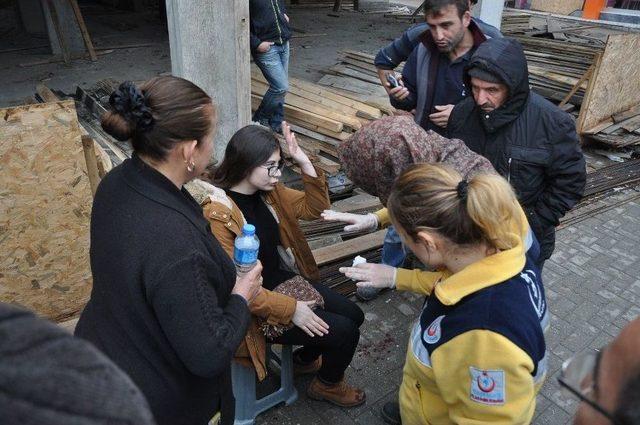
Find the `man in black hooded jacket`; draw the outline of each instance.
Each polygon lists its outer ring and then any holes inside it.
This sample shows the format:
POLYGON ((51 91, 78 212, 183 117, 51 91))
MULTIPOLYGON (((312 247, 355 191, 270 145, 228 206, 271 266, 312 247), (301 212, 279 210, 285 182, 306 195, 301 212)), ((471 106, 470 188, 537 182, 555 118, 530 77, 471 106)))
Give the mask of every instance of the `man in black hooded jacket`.
POLYGON ((465 68, 465 80, 473 95, 463 100, 454 107, 448 123, 448 134, 450 138, 462 139, 469 148, 489 159, 497 171, 511 183, 527 215, 530 224, 540 244, 541 251, 538 264, 540 269, 553 252, 555 244, 555 228, 561 219, 582 197, 586 180, 585 161, 579 145, 574 120, 566 113, 539 95, 530 91, 526 58, 521 45, 515 39, 504 38, 489 40, 480 45, 465 68))

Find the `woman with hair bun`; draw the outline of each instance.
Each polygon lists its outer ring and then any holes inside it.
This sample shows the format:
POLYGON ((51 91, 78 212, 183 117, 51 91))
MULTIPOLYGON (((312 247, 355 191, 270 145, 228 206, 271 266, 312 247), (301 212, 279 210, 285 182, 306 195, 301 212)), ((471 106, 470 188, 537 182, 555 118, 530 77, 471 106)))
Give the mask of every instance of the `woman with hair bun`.
POLYGON ((118 139, 131 141, 135 154, 106 175, 98 187, 92 209, 90 259, 93 278, 93 288, 90 299, 79 320, 75 334, 93 343, 130 376, 144 394, 158 424, 175 425, 205 424, 220 411, 223 424, 233 424, 234 408, 230 372, 231 359, 246 333, 251 316, 247 306, 261 286, 260 264, 242 278, 237 278, 233 263, 211 233, 200 206, 182 186, 201 174, 209 163, 213 152, 213 138, 216 128, 216 109, 208 95, 193 83, 177 77, 156 77, 138 87, 129 81, 124 83, 109 97, 112 110, 101 117, 104 130, 118 139))
POLYGON ((442 165, 417 164, 409 167, 397 178, 387 202, 390 217, 403 242, 420 261, 439 271, 433 272, 414 271, 420 279, 393 279, 389 282, 361 282, 367 279, 363 269, 353 267, 341 269, 348 277, 361 281, 358 285, 393 287, 427 295, 427 300, 411 334, 399 397, 402 424, 494 423, 505 424, 525 424, 531 422, 535 409, 536 396, 546 376, 546 349, 542 325, 546 304, 540 273, 523 237, 524 215, 510 186, 502 177, 492 174, 478 174, 466 180, 457 172, 442 165))

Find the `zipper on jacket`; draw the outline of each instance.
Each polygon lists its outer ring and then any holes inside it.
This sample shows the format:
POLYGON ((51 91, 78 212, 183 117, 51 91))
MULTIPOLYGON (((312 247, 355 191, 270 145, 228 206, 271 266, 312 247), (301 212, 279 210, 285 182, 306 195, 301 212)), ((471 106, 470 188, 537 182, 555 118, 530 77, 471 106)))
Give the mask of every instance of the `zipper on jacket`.
POLYGON ((508 160, 508 170, 507 179, 510 184, 511 167, 512 160, 511 156, 508 160))
POLYGON ((284 44, 283 43, 282 38, 282 34, 281 29, 279 23, 279 12, 280 14, 279 8, 277 5, 278 0, 274 0, 270 0, 273 11, 275 15, 276 20, 276 24, 279 37, 280 45, 284 44), (274 1, 277 3, 274 5, 274 1))

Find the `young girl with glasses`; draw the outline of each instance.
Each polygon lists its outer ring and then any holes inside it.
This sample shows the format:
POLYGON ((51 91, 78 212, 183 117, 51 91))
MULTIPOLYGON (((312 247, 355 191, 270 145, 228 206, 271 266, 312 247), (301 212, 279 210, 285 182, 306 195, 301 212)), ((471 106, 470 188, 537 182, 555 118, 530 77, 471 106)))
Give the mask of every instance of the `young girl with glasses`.
POLYGON ((298 224, 299 219, 310 220, 317 219, 330 204, 325 176, 312 165, 287 124, 283 122, 283 130, 291 159, 301 168, 304 191, 287 188, 279 181, 283 166, 282 149, 273 132, 261 126, 249 125, 237 131, 228 144, 223 161, 213 174, 212 182, 216 187, 204 205, 204 212, 210 223, 212 231, 229 255, 233 255, 234 241, 245 223, 254 224, 260 241, 259 258, 263 267, 263 287, 260 293, 249 305, 254 320, 236 357, 248 365, 253 365, 261 381, 266 375, 265 342, 304 346, 294 352, 294 364, 296 372, 316 374, 307 391, 310 398, 328 401, 343 407, 354 407, 366 401, 364 392, 345 383, 344 373, 351 361, 359 341, 359 328, 365 319, 362 310, 354 303, 318 282, 319 272, 311 251, 298 224), (294 298, 296 292, 313 292, 316 301, 307 300, 302 296, 294 298), (294 293, 281 291, 283 285, 293 289, 294 293))

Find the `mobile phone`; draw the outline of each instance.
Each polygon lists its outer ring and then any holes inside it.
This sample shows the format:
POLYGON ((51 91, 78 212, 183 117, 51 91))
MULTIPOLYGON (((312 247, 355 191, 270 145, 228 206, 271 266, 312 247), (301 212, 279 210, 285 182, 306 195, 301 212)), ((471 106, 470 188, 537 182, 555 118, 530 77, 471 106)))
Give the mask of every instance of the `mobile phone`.
POLYGON ((391 88, 395 88, 399 86, 400 85, 396 77, 392 74, 387 74, 387 76, 386 78, 391 88))

